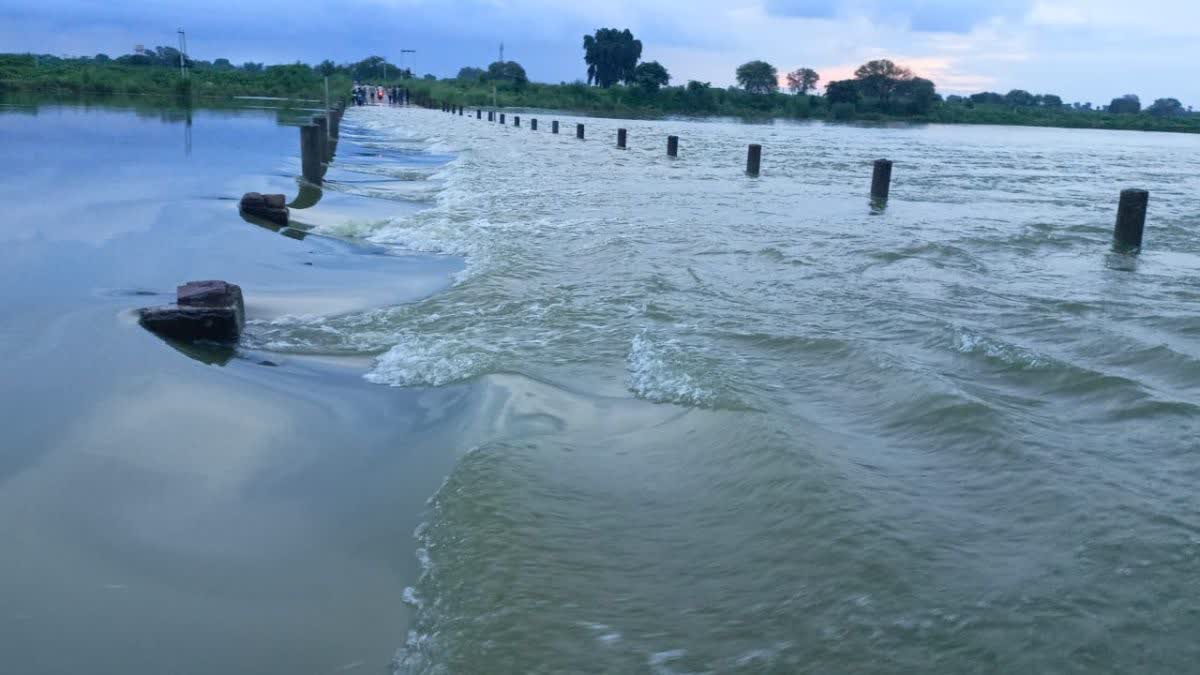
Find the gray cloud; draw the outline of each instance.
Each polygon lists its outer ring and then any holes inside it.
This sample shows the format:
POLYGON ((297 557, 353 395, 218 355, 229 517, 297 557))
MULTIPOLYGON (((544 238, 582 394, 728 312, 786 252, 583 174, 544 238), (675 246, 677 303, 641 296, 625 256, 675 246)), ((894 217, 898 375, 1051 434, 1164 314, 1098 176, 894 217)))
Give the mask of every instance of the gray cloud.
POLYGON ((993 18, 1016 18, 1027 14, 1032 8, 1033 0, 767 0, 765 7, 770 15, 781 17, 828 19, 862 16, 877 22, 906 23, 913 31, 964 33, 993 18))

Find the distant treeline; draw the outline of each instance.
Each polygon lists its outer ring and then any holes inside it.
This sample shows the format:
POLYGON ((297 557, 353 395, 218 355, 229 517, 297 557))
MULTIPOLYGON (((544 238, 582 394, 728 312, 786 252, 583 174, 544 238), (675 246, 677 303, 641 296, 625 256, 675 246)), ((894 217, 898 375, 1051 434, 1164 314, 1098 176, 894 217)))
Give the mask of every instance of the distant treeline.
MULTIPOLYGON (((319 69, 302 63, 266 66, 260 63, 231 64, 226 58, 213 61, 185 60, 186 78, 181 75, 179 52, 171 47, 159 47, 153 50, 112 58, 104 54, 88 57, 65 58, 51 55, 19 54, 0 54, 0 92, 41 92, 63 94, 90 94, 163 95, 186 94, 202 97, 259 96, 318 99, 324 96, 324 76, 319 69)), ((338 94, 350 89, 350 77, 334 68, 330 84, 331 92, 338 94)))
POLYGON ((143 94, 179 92, 208 97, 256 96, 319 98, 324 94, 324 77, 329 77, 332 94, 344 94, 353 82, 407 87, 416 102, 444 101, 462 105, 548 108, 617 116, 681 115, 878 121, 901 120, 927 122, 1018 125, 1200 132, 1200 116, 1173 98, 1158 99, 1144 109, 1137 95, 1119 96, 1106 105, 1064 102, 1060 96, 1016 90, 1007 93, 983 92, 968 96, 941 96, 934 82, 886 59, 870 61, 856 70, 853 78, 825 83, 823 96, 818 94, 821 75, 811 68, 798 68, 781 76, 775 66, 760 60, 739 65, 734 74, 738 86, 720 87, 694 80, 672 87, 669 71, 656 61, 641 61, 642 44, 629 31, 609 28, 584 36, 582 45, 587 79, 571 83, 545 84, 530 82, 524 68, 515 61, 496 61, 484 67, 464 66, 454 78, 439 79, 429 73, 420 78, 376 55, 346 65, 327 60, 313 66, 301 63, 266 66, 251 61, 237 65, 221 57, 210 62, 182 58, 178 50, 166 46, 114 58, 103 55, 74 58, 27 54, 0 55, 0 94, 6 90, 143 94), (180 76, 181 60, 188 78, 180 76))

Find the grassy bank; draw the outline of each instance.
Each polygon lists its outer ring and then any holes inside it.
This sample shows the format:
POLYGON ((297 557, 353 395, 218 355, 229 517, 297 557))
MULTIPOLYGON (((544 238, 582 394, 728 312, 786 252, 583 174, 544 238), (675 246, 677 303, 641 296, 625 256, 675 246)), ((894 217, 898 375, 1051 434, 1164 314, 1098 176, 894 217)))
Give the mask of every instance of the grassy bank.
MULTIPOLYGON (((825 96, 749 92, 743 89, 714 87, 698 82, 652 90, 637 86, 592 87, 581 82, 557 84, 459 79, 388 79, 370 77, 371 83, 409 87, 415 103, 432 105, 442 101, 473 107, 491 106, 555 109, 611 117, 717 116, 766 121, 773 118, 849 121, 1011 125, 1200 133, 1200 114, 1157 116, 1148 112, 1118 113, 1065 106, 1011 106, 1000 103, 979 103, 953 96, 946 101, 932 94, 921 100, 883 102, 867 98, 831 104, 825 96)), ((66 95, 185 95, 196 98, 225 99, 242 96, 258 96, 321 100, 325 96, 323 71, 330 73, 330 93, 335 96, 348 92, 354 77, 389 71, 369 62, 321 68, 300 64, 270 66, 193 63, 186 81, 175 66, 158 63, 150 65, 95 58, 59 58, 22 54, 4 54, 0 56, 0 94, 27 93, 66 95)))
MULTIPOLYGON (((179 69, 167 66, 131 65, 110 61, 102 62, 89 59, 64 59, 48 60, 29 55, 0 55, 0 93, 34 92, 59 94, 146 95, 190 94, 197 97, 212 98, 228 98, 238 96, 262 96, 292 98, 322 99, 324 95, 324 76, 305 64, 270 66, 256 71, 234 68, 191 68, 186 81, 181 78, 179 69)), ((351 82, 345 74, 335 73, 330 78, 330 93, 336 94, 348 92, 351 82)))

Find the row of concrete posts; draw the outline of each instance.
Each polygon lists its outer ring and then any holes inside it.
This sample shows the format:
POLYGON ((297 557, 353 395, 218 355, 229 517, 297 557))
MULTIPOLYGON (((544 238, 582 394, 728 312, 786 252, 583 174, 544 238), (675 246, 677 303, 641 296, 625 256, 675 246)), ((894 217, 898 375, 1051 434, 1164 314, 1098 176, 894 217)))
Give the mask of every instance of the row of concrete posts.
MULTIPOLYGON (((1135 253, 1141 249, 1149 198, 1148 191, 1140 189, 1128 189, 1121 192, 1114 235, 1114 248, 1120 252, 1135 253)), ((872 207, 883 209, 889 198, 894 162, 888 159, 879 159, 874 161, 870 193, 872 207)), ((762 158, 762 145, 750 144, 747 151, 746 174, 751 177, 759 177, 762 158)), ((679 150, 679 136, 669 135, 667 139, 667 157, 677 158, 679 150)), ((616 147, 626 149, 628 141, 628 129, 618 128, 616 136, 616 147)), ((464 107, 442 103, 442 111, 463 116, 464 107)), ((585 140, 585 125, 579 122, 576 126, 576 139, 585 140)), ((497 112, 487 111, 488 122, 496 121, 497 112)), ((552 124, 552 134, 559 134, 559 123, 556 119, 552 124)), ((535 118, 530 120, 530 130, 538 130, 538 122, 535 118)), ((520 116, 513 116, 513 126, 520 127, 520 116)), ((476 109, 476 119, 481 120, 483 116, 483 109, 476 109)), ((499 113, 499 124, 505 124, 505 113, 499 113)))
POLYGON ((324 114, 313 116, 311 123, 300 126, 301 161, 302 175, 305 180, 316 185, 321 184, 328 164, 333 158, 340 133, 340 126, 345 110, 345 100, 339 100, 324 114))

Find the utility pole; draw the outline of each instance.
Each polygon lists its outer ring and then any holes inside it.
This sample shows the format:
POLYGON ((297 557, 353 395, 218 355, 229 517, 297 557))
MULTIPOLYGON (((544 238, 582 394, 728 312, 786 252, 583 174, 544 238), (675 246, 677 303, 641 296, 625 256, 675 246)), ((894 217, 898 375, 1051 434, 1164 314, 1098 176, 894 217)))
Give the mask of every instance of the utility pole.
POLYGON ((401 49, 400 52, 401 55, 400 60, 400 65, 402 72, 405 67, 405 55, 410 54, 415 54, 417 50, 413 49, 401 49))
POLYGON ((186 54, 187 50, 186 41, 186 35, 184 30, 181 28, 177 31, 179 38, 180 66, 181 79, 188 80, 188 72, 186 66, 186 54))

